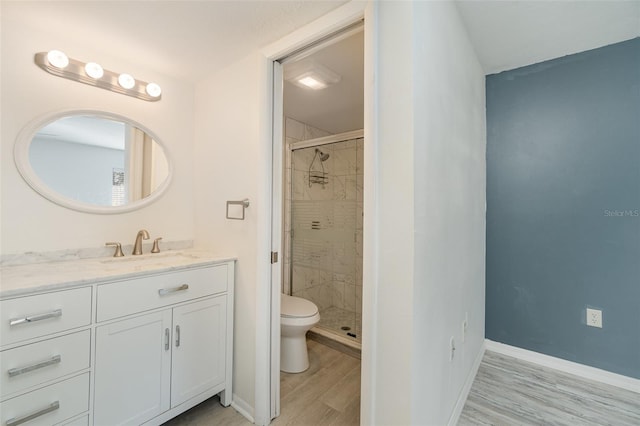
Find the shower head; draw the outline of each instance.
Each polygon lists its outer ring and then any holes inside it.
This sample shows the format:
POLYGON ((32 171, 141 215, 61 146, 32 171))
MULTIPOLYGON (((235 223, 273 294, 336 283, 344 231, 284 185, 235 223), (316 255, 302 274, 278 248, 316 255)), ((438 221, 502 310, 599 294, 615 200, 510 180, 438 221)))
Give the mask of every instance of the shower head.
POLYGON ((324 153, 318 149, 316 147, 316 153, 319 153, 320 157, 320 160, 323 162, 327 160, 330 156, 330 154, 326 153, 324 153))

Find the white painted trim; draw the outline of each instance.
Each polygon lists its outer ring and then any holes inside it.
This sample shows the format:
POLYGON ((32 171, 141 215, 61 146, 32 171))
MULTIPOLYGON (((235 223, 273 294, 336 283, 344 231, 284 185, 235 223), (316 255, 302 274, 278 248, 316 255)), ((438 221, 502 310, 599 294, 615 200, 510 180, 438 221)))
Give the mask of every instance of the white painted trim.
POLYGON ((235 394, 233 394, 233 400, 230 406, 234 409, 249 421, 253 424, 255 422, 252 414, 252 407, 245 401, 239 397, 235 394))
POLYGON ((271 370, 270 420, 280 415, 280 307, 282 288, 282 266, 285 259, 284 247, 282 243, 283 225, 283 179, 284 169, 283 165, 285 152, 283 147, 284 135, 283 88, 284 82, 282 65, 277 62, 271 62, 273 69, 273 101, 272 105, 273 111, 272 124, 273 128, 272 171, 272 225, 271 251, 279 253, 279 259, 277 263, 271 265, 271 318, 272 323, 270 340, 271 348, 270 366, 271 370), (277 120, 279 116, 283 120, 277 120))
POLYGON ((447 424, 453 426, 457 425, 472 386, 483 358, 486 345, 484 341, 474 361, 474 363, 466 379, 450 418, 447 424))
POLYGON ((365 9, 368 2, 354 0, 334 10, 288 35, 264 48, 262 52, 267 58, 275 61, 326 36, 342 29, 364 17, 365 9))
POLYGON ((377 52, 378 2, 371 1, 366 3, 364 14, 365 21, 364 48, 364 132, 365 136, 363 157, 364 161, 363 192, 363 282, 368 284, 363 286, 362 305, 361 395, 360 422, 364 425, 376 424, 374 407, 378 403, 383 405, 384 401, 376 401, 377 327, 378 320, 375 313, 379 283, 379 278, 376 272, 376 266, 379 262, 379 249, 378 234, 379 212, 377 201, 379 168, 378 167, 378 90, 376 85, 378 56, 377 52))
POLYGON ((303 141, 295 142, 289 145, 289 149, 293 151, 310 147, 323 145, 357 139, 364 137, 364 132, 361 128, 361 130, 350 131, 339 134, 322 137, 303 141))
POLYGON ((633 378, 621 375, 604 370, 570 361, 532 351, 485 339, 485 348, 486 350, 509 356, 574 375, 634 392, 640 393, 640 379, 633 378))
POLYGON ((262 56, 260 60, 260 98, 262 102, 259 120, 259 130, 260 140, 258 150, 252 154, 261 159, 257 175, 261 177, 255 202, 251 204, 257 218, 256 229, 257 233, 255 311, 255 378, 254 401, 254 423, 258 425, 269 425, 271 418, 271 351, 272 315, 277 315, 279 328, 279 312, 273 312, 271 302, 271 269, 270 256, 272 236, 271 226, 272 222, 272 186, 272 157, 273 107, 272 103, 273 95, 273 69, 272 62, 262 56))

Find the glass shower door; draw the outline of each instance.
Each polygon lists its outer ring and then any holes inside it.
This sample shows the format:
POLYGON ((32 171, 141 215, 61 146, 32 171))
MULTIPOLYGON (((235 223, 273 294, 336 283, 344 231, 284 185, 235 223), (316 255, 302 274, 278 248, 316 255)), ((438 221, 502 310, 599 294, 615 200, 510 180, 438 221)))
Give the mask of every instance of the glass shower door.
POLYGON ((358 171, 357 151, 358 144, 355 139, 347 141, 299 149, 292 151, 290 247, 291 251, 291 265, 290 278, 292 294, 312 301, 319 307, 321 318, 319 326, 332 332, 356 340, 360 338, 360 318, 358 280, 358 272, 361 277, 362 256, 361 252, 362 212, 361 191, 357 191, 358 171))

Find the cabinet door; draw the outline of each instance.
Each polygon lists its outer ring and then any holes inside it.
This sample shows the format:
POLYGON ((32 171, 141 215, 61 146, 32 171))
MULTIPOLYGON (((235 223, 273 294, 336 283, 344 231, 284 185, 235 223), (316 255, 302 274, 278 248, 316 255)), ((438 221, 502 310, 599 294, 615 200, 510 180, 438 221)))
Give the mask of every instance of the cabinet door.
POLYGON ((174 407, 201 393, 225 382, 225 352, 226 330, 226 296, 220 296, 176 308, 174 308, 174 328, 171 395, 171 405, 174 407))
POLYGON ((171 343, 170 338, 171 322, 171 309, 98 327, 96 333, 95 390, 94 425, 138 425, 170 409, 171 343))

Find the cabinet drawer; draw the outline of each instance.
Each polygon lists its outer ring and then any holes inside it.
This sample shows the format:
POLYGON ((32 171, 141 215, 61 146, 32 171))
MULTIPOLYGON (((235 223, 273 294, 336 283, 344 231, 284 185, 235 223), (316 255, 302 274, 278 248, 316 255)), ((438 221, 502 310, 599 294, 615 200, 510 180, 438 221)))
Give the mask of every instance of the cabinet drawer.
POLYGON ((173 304, 226 291, 227 287, 227 264, 199 269, 189 270, 100 285, 97 291, 97 321, 103 321, 127 315, 173 304))
POLYGON ((89 416, 87 415, 80 418, 64 423, 64 426, 88 426, 89 424, 89 416))
POLYGON ((20 424, 39 425, 50 425, 57 424, 87 411, 89 407, 89 372, 81 375, 28 393, 8 400, 0 404, 1 421, 3 426, 8 426, 20 424))
POLYGON ((75 333, 4 351, 0 353, 0 388, 2 397, 63 376, 90 367, 90 330, 75 333))
POLYGON ((57 292, 0 301, 0 334, 2 338, 1 344, 2 346, 90 324, 91 318, 91 287, 57 292))

